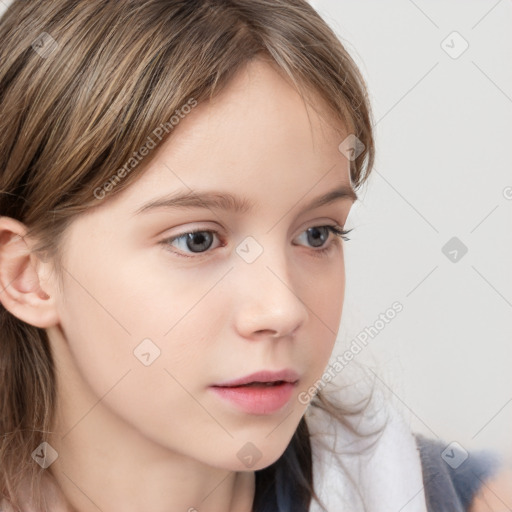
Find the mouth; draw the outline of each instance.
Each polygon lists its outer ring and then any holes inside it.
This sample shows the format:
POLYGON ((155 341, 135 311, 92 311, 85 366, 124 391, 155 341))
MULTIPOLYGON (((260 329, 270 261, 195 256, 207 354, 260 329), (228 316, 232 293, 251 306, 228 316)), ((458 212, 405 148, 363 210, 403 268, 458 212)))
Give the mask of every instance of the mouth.
POLYGON ((284 381, 280 381, 260 382, 257 381, 245 384, 231 385, 226 385, 222 386, 218 385, 212 387, 233 388, 249 388, 254 387, 258 388, 259 387, 263 388, 280 386, 284 384, 290 384, 294 385, 299 381, 290 382, 284 381))
POLYGON ((279 386, 285 384, 296 384, 299 380, 300 374, 291 368, 277 371, 267 370, 262 370, 243 377, 215 384, 213 387, 231 388, 236 387, 266 387, 279 386))
POLYGON ((281 381, 263 382, 256 381, 244 384, 217 386, 211 386, 211 390, 225 403, 229 403, 231 407, 248 414, 257 415, 266 415, 277 413, 289 404, 296 388, 298 381, 290 382, 279 380, 281 381))

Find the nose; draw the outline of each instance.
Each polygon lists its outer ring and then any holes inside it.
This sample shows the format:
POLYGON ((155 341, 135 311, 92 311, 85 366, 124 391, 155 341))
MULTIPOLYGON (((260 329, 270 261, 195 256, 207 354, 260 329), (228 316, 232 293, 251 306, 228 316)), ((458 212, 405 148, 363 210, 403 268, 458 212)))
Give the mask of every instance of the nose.
POLYGON ((279 255, 275 250, 271 255, 269 250, 265 250, 261 256, 252 263, 238 261, 233 278, 236 284, 235 301, 235 324, 239 335, 249 339, 268 337, 278 338, 291 336, 306 322, 309 313, 303 297, 299 295, 306 290, 306 285, 300 286, 300 269, 294 272, 283 250, 279 255))

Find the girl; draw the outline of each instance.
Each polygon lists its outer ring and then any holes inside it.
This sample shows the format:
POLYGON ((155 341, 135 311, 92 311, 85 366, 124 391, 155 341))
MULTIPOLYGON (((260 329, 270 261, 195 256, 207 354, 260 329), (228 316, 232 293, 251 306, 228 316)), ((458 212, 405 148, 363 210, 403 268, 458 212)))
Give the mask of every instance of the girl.
POLYGON ((371 171, 374 157, 371 113, 363 78, 336 36, 304 0, 54 0, 50 2, 14 0, 1 20, 0 114, 0 251, 1 317, 0 331, 1 469, 2 509, 30 511, 180 511, 223 512, 372 510, 377 511, 475 510, 482 483, 497 474, 498 461, 486 454, 466 454, 433 441, 410 433, 384 393, 342 367, 328 366, 341 318, 345 282, 343 255, 348 214, 371 171), (343 368, 346 387, 327 385, 343 368))

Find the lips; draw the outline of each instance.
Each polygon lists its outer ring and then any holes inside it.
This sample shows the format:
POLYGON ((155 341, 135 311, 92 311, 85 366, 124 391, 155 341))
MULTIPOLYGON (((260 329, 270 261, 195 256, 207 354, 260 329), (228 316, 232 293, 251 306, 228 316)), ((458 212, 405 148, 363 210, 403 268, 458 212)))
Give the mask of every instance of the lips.
POLYGON ((254 382, 247 384, 236 386, 225 386, 228 387, 270 387, 282 384, 286 381, 276 381, 274 382, 254 382))
POLYGON ((299 374, 291 368, 278 371, 264 370, 253 373, 240 378, 212 385, 215 387, 221 387, 225 388, 238 387, 267 387, 274 386, 285 383, 295 384, 299 379, 299 374))
POLYGON ((230 407, 247 414, 260 415, 268 415, 277 413, 289 404, 296 388, 297 384, 293 384, 289 382, 280 381, 281 383, 276 382, 272 383, 257 383, 232 386, 211 386, 210 390, 225 403, 229 403, 230 407))

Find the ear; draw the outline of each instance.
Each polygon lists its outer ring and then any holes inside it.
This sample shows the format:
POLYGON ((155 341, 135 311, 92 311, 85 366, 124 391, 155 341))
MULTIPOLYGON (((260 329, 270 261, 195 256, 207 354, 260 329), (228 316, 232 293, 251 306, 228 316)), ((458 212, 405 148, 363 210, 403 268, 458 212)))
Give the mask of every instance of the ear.
POLYGON ((51 327, 57 324, 59 320, 55 303, 55 289, 47 278, 50 273, 50 263, 44 262, 31 251, 32 240, 25 237, 27 230, 24 224, 12 218, 0 216, 0 302, 9 312, 26 323, 41 328, 51 327))

